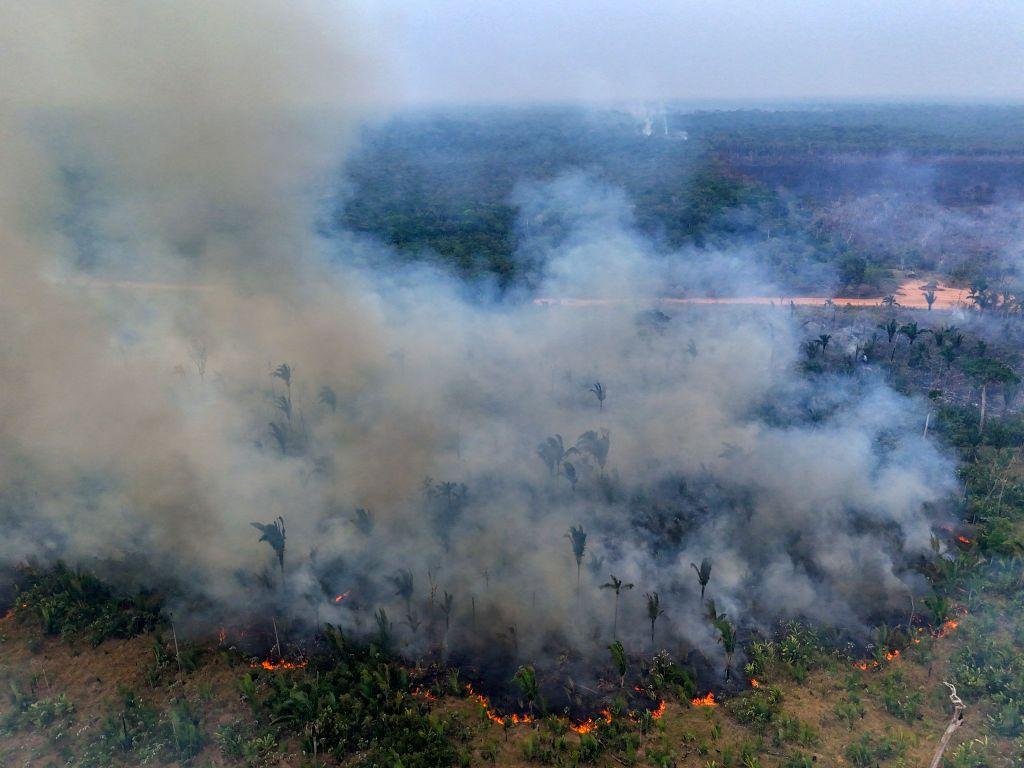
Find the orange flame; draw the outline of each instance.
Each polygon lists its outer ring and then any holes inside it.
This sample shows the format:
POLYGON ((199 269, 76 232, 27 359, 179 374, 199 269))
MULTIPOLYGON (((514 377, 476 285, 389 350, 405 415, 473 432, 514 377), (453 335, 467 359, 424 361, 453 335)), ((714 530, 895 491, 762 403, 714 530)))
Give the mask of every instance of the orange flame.
POLYGON ((969 538, 959 534, 956 538, 958 542, 964 545, 968 546, 972 544, 972 540, 969 538))
POLYGON ((514 724, 534 723, 534 718, 527 714, 513 714, 503 717, 492 708, 488 698, 483 695, 478 693, 473 689, 472 684, 467 684, 466 687, 468 698, 480 704, 488 719, 503 726, 514 724))
POLYGON ((333 601, 336 604, 340 603, 351 594, 351 590, 348 590, 343 593, 336 596, 333 601))
POLYGON ((718 703, 715 699, 713 692, 710 692, 703 697, 695 697, 691 699, 691 704, 694 706, 705 706, 710 707, 717 706, 718 703))
POLYGON ((218 641, 220 644, 224 644, 227 638, 227 633, 226 629, 222 627, 218 629, 218 641))
POLYGON ((428 701, 436 701, 437 697, 428 690, 417 686, 416 688, 412 689, 411 693, 414 696, 420 697, 428 701))
POLYGON ((760 683, 757 679, 753 678, 751 678, 749 682, 751 686, 755 688, 760 687, 760 683))
POLYGON ((276 662, 266 659, 256 663, 252 663, 250 668, 261 668, 269 671, 286 670, 293 670, 305 668, 308 662, 304 659, 297 662, 290 662, 283 660, 276 662))
POLYGON ((946 637, 956 630, 959 625, 958 621, 950 619, 942 624, 935 633, 935 637, 942 638, 946 637))
POLYGON ((659 701, 659 705, 657 709, 652 712, 652 719, 659 719, 665 714, 667 707, 667 702, 663 699, 659 701))

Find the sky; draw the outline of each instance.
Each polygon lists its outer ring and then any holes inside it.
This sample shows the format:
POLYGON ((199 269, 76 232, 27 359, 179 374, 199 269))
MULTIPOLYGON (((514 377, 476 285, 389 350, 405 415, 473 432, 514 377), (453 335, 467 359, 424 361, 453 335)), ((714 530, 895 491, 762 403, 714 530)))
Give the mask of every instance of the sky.
POLYGON ((913 100, 1021 101, 1024 97, 1024 2, 1013 0, 672 0, 517 0, 359 0, 385 44, 384 58, 396 90, 389 95, 414 104, 451 104, 608 101, 868 99, 913 100))

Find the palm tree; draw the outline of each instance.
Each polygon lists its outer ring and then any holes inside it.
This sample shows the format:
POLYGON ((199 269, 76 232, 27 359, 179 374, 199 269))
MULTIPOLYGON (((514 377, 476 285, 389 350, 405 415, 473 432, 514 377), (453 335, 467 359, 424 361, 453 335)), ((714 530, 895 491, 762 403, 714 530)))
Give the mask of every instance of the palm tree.
POLYGON ((896 335, 898 334, 899 326, 895 319, 890 319, 887 323, 878 325, 878 328, 886 332, 887 334, 889 343, 892 344, 896 335))
POLYGON ((276 554, 280 567, 283 583, 284 571, 284 559, 286 540, 286 533, 283 518, 280 516, 270 524, 265 524, 252 522, 251 526, 262 532, 259 541, 268 543, 276 554))
POLYGON ((931 289, 922 293, 926 302, 928 310, 930 311, 936 299, 936 292, 931 289))
POLYGON ((595 395, 599 403, 600 410, 603 410, 603 403, 607 396, 607 390, 599 381, 589 388, 589 391, 595 395))
POLYGON ((599 431, 589 430, 581 435, 577 440, 574 450, 587 453, 593 457, 598 464, 603 474, 610 448, 610 430, 601 428, 599 431))
POLYGON ((658 618, 666 612, 660 606, 660 599, 657 592, 652 592, 645 595, 647 602, 647 610, 648 616, 651 626, 651 644, 653 650, 655 639, 655 624, 658 618))
POLYGON ((570 462, 566 461, 563 466, 565 477, 570 482, 572 491, 574 494, 578 479, 577 472, 574 465, 570 462))
POLYGON ((562 436, 558 434, 547 438, 537 446, 537 452, 548 468, 553 477, 557 475, 563 461, 569 452, 565 450, 562 436))
POLYGON ((287 451, 288 437, 287 427, 284 423, 270 422, 269 427, 282 455, 285 455, 287 451))
POLYGON ((271 374, 272 377, 281 379, 286 385, 288 406, 290 412, 291 400, 291 386, 294 370, 288 363, 281 363, 271 374))
POLYGON ((330 387, 325 385, 320 388, 318 398, 320 403, 330 408, 332 413, 336 412, 337 404, 337 396, 334 390, 330 387))
POLYGON ((829 342, 830 342, 831 336, 830 334, 821 334, 815 341, 816 344, 820 345, 822 352, 823 357, 825 356, 829 342))
POLYGON ((387 649, 390 643, 391 623, 388 618, 385 610, 382 606, 375 614, 375 618, 378 628, 380 644, 383 649, 387 649))
POLYGON ((414 577, 411 571, 403 569, 388 578, 396 588, 395 595, 400 597, 404 600, 407 614, 411 613, 411 601, 414 591, 414 577))
POLYGON ((717 616, 713 623, 719 633, 719 641, 723 646, 726 658, 726 679, 730 679, 732 658, 736 647, 736 632, 734 626, 724 613, 717 616))
POLYGON ((963 370, 980 388, 980 405, 979 436, 983 433, 986 419, 987 401, 987 391, 989 386, 995 384, 1017 384, 1020 380, 1013 370, 1003 363, 993 358, 979 357, 971 360, 963 365, 963 370))
POLYGON ((918 337, 931 331, 927 329, 919 329, 916 321, 905 324, 899 328, 899 333, 907 337, 911 347, 918 337))
POLYGON ((374 524, 370 511, 364 508, 356 508, 353 522, 359 531, 364 535, 368 536, 373 532, 374 524))
POLYGON ((898 301, 894 295, 891 294, 884 297, 881 301, 881 305, 890 308, 896 308, 902 306, 898 301))
POLYGON ((521 690, 524 699, 532 716, 534 711, 534 706, 539 697, 539 688, 535 670, 533 666, 528 665, 519 667, 513 678, 513 680, 521 690))
POLYGON ((627 659, 624 647, 619 640, 615 640, 608 647, 613 659, 617 671, 620 677, 620 688, 624 688, 624 680, 627 670, 627 659))
POLYGON ((701 599, 703 602, 706 586, 710 579, 712 568, 712 562, 707 558, 703 558, 699 568, 696 564, 691 562, 691 567, 696 571, 701 590, 701 599))
POLYGON ((634 589, 634 584, 630 583, 625 583, 613 574, 610 574, 610 582, 601 585, 601 589, 613 589, 615 594, 613 629, 613 637, 617 636, 617 624, 619 600, 622 589, 629 590, 634 589))
POLYGON ((946 342, 951 340, 952 336, 957 332, 956 326, 945 325, 933 330, 933 337, 936 347, 942 350, 945 346, 946 342))
POLYGON ((571 526, 565 537, 570 539, 573 553, 577 566, 577 603, 579 604, 581 592, 581 564, 585 554, 586 543, 587 535, 582 526, 571 526))

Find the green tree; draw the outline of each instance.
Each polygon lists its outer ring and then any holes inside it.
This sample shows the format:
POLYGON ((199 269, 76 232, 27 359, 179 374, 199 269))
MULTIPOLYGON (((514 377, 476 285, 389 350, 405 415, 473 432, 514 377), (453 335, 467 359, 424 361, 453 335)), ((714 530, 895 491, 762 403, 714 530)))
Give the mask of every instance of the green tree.
POLYGON ((620 688, 624 688, 624 681, 627 671, 627 657, 622 643, 616 639, 608 647, 620 679, 620 688))
POLYGON ((694 563, 691 562, 691 567, 696 571, 701 591, 701 600, 703 601, 706 587, 709 582, 712 569, 712 562, 707 558, 703 558, 699 567, 694 563))
POLYGON ((963 366, 963 371, 980 387, 980 406, 979 435, 983 434, 986 421, 988 388, 995 384, 1016 384, 1021 380, 1009 366, 993 358, 981 357, 967 361, 963 366))

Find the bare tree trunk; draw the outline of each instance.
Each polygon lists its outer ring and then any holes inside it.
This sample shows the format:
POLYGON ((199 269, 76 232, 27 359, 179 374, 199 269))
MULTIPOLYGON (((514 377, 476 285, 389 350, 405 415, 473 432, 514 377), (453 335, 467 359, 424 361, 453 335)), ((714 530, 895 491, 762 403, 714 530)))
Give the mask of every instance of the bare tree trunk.
POLYGON ((979 429, 979 436, 983 433, 985 425, 987 400, 987 384, 983 384, 981 388, 980 418, 979 429))
POLYGON ((944 684, 951 689, 950 699, 954 705, 954 711, 951 719, 941 739, 938 747, 928 768, 938 768, 942 760, 943 755, 953 734, 963 723, 963 714, 965 707, 963 703, 958 697, 954 686, 948 682, 944 684))

